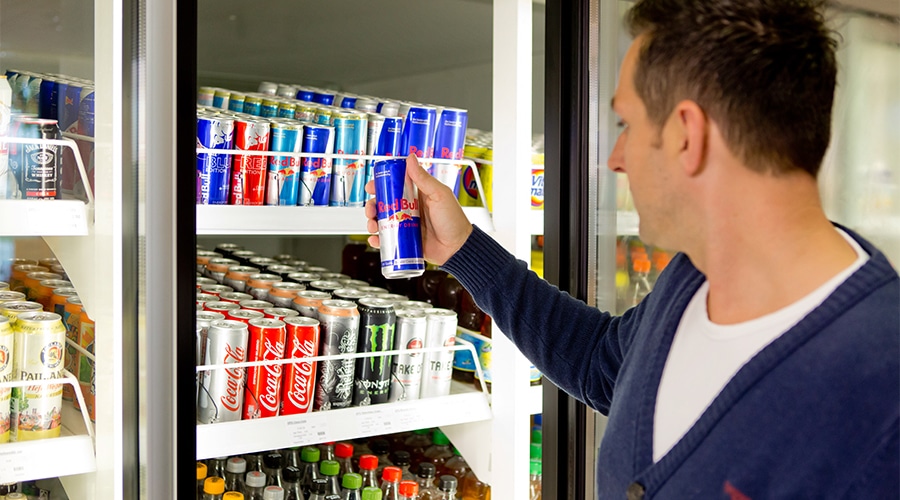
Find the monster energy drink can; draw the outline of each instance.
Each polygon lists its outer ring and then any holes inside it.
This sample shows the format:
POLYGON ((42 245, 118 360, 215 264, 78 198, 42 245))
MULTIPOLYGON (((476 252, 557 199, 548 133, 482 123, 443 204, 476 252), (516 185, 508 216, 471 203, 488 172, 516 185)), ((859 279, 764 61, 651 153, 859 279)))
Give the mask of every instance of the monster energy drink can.
MULTIPOLYGON (((389 402, 419 399, 421 383, 424 354, 420 353, 394 355, 392 366, 392 378, 389 402)), ((426 329, 426 315, 424 311, 418 309, 406 310, 398 309, 396 313, 397 319, 397 324, 395 332, 394 349, 399 350, 421 349, 424 345, 426 329)))
MULTIPOLYGON (((320 340, 319 355, 326 356, 356 353, 360 318, 356 303, 342 300, 324 300, 318 308, 318 319, 320 323, 320 340)), ((352 401, 355 360, 351 359, 327 360, 318 363, 318 382, 315 393, 314 409, 318 411, 349 407, 352 401)))
MULTIPOLYGON (((358 308, 360 316, 360 333, 358 345, 358 352, 372 353, 392 350, 396 320, 396 315, 390 301, 372 297, 365 297, 358 300, 358 308)), ((390 390, 392 356, 376 356, 356 359, 356 380, 354 386, 354 405, 361 406, 369 404, 378 404, 387 402, 390 390)))

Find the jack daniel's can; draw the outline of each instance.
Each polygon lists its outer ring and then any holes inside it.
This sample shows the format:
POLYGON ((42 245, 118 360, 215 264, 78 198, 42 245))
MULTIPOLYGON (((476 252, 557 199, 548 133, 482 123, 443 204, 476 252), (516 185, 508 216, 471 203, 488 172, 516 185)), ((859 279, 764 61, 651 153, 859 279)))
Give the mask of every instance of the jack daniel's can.
MULTIPOLYGON (((61 150, 61 146, 45 144, 21 144, 21 172, 22 178, 21 189, 24 199, 61 199, 61 190, 59 185, 61 150)), ((18 129, 18 133, 20 137, 40 139, 59 140, 61 136, 57 120, 25 118, 18 129)))
MULTIPOLYGON (((360 333, 358 345, 358 352, 374 353, 392 350, 396 318, 394 310, 390 301, 372 297, 359 298, 358 307, 360 318, 360 333)), ((391 377, 391 356, 376 356, 356 359, 356 380, 354 386, 354 405, 380 404, 388 401, 391 377)))

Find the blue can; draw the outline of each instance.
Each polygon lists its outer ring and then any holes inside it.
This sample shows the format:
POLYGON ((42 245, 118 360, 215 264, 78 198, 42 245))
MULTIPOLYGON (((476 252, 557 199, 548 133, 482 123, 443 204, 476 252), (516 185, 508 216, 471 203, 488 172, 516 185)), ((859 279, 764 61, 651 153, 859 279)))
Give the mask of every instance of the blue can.
POLYGON ((295 97, 297 100, 309 102, 314 102, 314 96, 315 92, 311 89, 301 87, 297 91, 295 97))
MULTIPOLYGON (((384 156, 398 156, 400 151, 399 146, 402 129, 402 120, 398 117, 385 117, 377 113, 368 113, 368 133, 367 148, 373 155, 384 156)), ((368 161, 366 175, 367 181, 374 179, 374 165, 375 161, 368 161)))
POLYGON ((212 106, 219 109, 225 110, 229 109, 230 103, 230 98, 231 92, 226 89, 215 89, 212 106))
MULTIPOLYGON (((364 205, 366 198, 364 189, 365 183, 365 161, 360 159, 334 159, 333 166, 330 206, 343 206, 360 207, 364 205)), ((334 111, 332 121, 335 131, 335 139, 334 150, 335 154, 366 155, 367 119, 365 114, 352 111, 342 111, 334 111)))
MULTIPOLYGON (((467 124, 467 110, 447 108, 440 111, 435 131, 434 154, 435 158, 459 160, 463 159, 467 124)), ((441 182, 451 188, 458 197, 460 166, 452 164, 435 164, 433 175, 441 182)))
MULTIPOLYGON (((299 196, 299 174, 300 158, 295 156, 270 156, 268 164, 266 194, 266 205, 294 206, 298 204, 299 196)), ((270 151, 297 153, 301 151, 303 125, 297 122, 283 121, 272 121, 270 132, 270 151)))
POLYGON ((58 114, 53 113, 58 112, 58 108, 53 98, 58 97, 56 93, 56 79, 53 77, 45 76, 42 81, 40 86, 39 105, 39 117, 47 119, 54 119, 58 120, 58 114))
POLYGON ((425 267, 423 253, 418 200, 414 186, 406 180, 406 158, 397 158, 383 161, 377 161, 374 166, 374 173, 378 230, 380 239, 380 250, 382 273, 387 279, 417 277, 423 274, 425 267))
POLYGON ((254 116, 261 116, 262 99, 257 96, 246 95, 244 99, 243 113, 248 114, 254 116))
MULTIPOLYGON (((327 158, 301 158, 301 170, 300 205, 307 206, 329 206, 332 175, 332 161, 327 158)), ((334 150, 334 144, 335 132, 333 127, 320 125, 304 125, 302 152, 307 153, 318 153, 331 154, 334 150)))
POLYGON ((232 92, 229 101, 228 106, 228 110, 233 112, 237 112, 241 113, 244 112, 245 94, 237 92, 232 92))
POLYGON ((63 79, 58 79, 51 90, 50 105, 50 113, 55 119, 60 120, 60 111, 61 107, 60 104, 64 104, 66 91, 68 86, 68 81, 63 79))
POLYGON ((82 86, 80 83, 69 81, 65 87, 65 93, 58 93, 58 119, 61 132, 76 132, 79 104, 80 106, 82 86))
POLYGON ((415 105, 408 108, 403 127, 400 150, 402 156, 413 154, 419 158, 432 158, 434 151, 434 135, 436 124, 436 107, 415 105))
MULTIPOLYGON (((197 203, 207 205, 223 205, 228 203, 231 174, 231 155, 227 154, 205 153, 198 153, 197 158, 197 203)), ((234 123, 232 119, 220 116, 200 115, 197 119, 197 144, 209 149, 232 149, 234 123)))
POLYGON ((313 92, 313 102, 321 104, 330 106, 334 104, 336 93, 323 90, 318 90, 313 92))
POLYGON ((347 94, 339 94, 335 100, 337 106, 341 108, 354 109, 358 98, 347 94))

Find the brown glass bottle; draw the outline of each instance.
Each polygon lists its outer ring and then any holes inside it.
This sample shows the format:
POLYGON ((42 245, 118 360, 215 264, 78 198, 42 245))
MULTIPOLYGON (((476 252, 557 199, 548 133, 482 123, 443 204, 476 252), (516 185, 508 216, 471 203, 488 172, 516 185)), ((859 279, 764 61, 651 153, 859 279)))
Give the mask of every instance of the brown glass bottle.
POLYGON ((361 273, 360 262, 368 247, 364 239, 359 239, 365 237, 351 236, 349 242, 343 247, 341 262, 341 273, 349 276, 354 279, 363 279, 360 277, 361 273))

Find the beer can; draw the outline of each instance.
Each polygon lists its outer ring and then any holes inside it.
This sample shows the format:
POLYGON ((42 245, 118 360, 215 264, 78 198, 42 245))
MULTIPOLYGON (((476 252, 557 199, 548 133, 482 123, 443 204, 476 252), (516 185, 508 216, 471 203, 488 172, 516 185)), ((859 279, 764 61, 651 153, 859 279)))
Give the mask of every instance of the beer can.
MULTIPOLYGON (((307 206, 328 206, 330 199, 330 193, 333 173, 332 160, 328 158, 317 158, 303 157, 301 161, 301 177, 302 185, 300 189, 300 205, 307 206)), ((302 149, 303 153, 319 153, 330 154, 334 152, 335 128, 324 125, 304 125, 304 131, 302 149)))
POLYGON ((6 282, 0 281, 0 292, 5 291, 9 291, 9 284, 6 282))
MULTIPOLYGON (((65 328, 59 315, 41 311, 20 313, 14 327, 14 371, 18 380, 46 380, 63 378, 65 362, 65 328)), ((62 384, 17 387, 12 390, 11 413, 11 441, 24 441, 56 437, 60 435, 62 396, 62 384)))
POLYGON ((217 283, 224 283, 224 279, 230 267, 239 265, 239 261, 232 259, 222 257, 224 258, 212 258, 207 262, 205 272, 207 277, 216 280, 217 283))
POLYGON ((296 85, 286 84, 278 84, 276 92, 276 96, 293 100, 298 90, 296 85))
POLYGON ((226 313, 226 319, 242 322, 248 325, 251 320, 264 318, 264 314, 260 310, 241 309, 231 310, 226 313))
MULTIPOLYGON (((344 206, 361 207, 365 202, 365 161, 358 159, 335 159, 333 163, 332 186, 329 206, 344 206)), ((347 110, 341 110, 333 114, 333 124, 335 131, 335 140, 334 149, 336 154, 366 155, 367 119, 366 114, 347 110)))
POLYGON ((279 100, 272 98, 266 98, 262 100, 260 113, 262 118, 277 118, 279 105, 279 100))
MULTIPOLYGON (((281 405, 281 389, 282 365, 278 364, 249 367, 247 377, 244 400, 243 419, 252 419, 277 416, 281 405)), ((248 361, 269 361, 280 360, 284 358, 286 327, 284 321, 268 318, 250 319, 249 326, 248 361)))
POLYGON ((43 266, 32 264, 13 264, 9 283, 11 292, 12 291, 25 293, 25 288, 24 281, 27 275, 33 272, 49 272, 49 269, 43 266))
POLYGON ((263 273, 255 274, 250 276, 247 282, 247 288, 246 292, 248 293, 258 300, 265 300, 269 291, 273 284, 281 282, 283 280, 279 275, 263 273))
MULTIPOLYGON (((312 412, 315 384, 316 362, 295 362, 285 366, 281 408, 281 415, 287 415, 312 412)), ((308 317, 297 316, 285 318, 286 330, 286 343, 285 358, 296 359, 312 357, 318 355, 319 343, 319 320, 308 317)))
POLYGON ((212 107, 219 108, 217 109, 225 110, 229 109, 229 104, 231 92, 225 89, 216 88, 214 92, 212 107))
MULTIPOLYGON (((374 353, 388 351, 393 349, 396 317, 394 310, 390 302, 373 297, 359 298, 358 310, 360 318, 358 352, 374 353)), ((392 356, 376 356, 367 358, 360 358, 356 360, 353 402, 356 406, 385 403, 388 399, 390 389, 392 356)))
MULTIPOLYGON (((241 420, 244 400, 244 368, 226 368, 203 372, 198 407, 199 419, 203 424, 241 420)), ((213 320, 208 328, 204 365, 240 363, 247 361, 247 348, 249 336, 248 325, 239 321, 223 320, 213 320)))
POLYGON ((287 281, 293 282, 307 286, 312 282, 321 280, 321 276, 317 273, 301 272, 292 273, 287 276, 287 281))
POLYGON ((405 310, 412 309, 425 310, 435 308, 432 304, 422 301, 406 301, 395 304, 395 308, 399 310, 401 309, 405 310))
POLYGON ((0 307, 2 307, 2 304, 9 302, 21 302, 26 300, 25 294, 21 292, 8 290, 6 291, 0 291, 0 307))
MULTIPOLYGON (((230 154, 207 153, 197 153, 197 204, 210 205, 223 205, 229 203, 232 158, 230 154)), ((197 115, 197 145, 209 149, 232 149, 233 143, 234 119, 222 116, 197 115)))
POLYGON ((220 295, 219 299, 223 302, 228 302, 238 304, 243 301, 248 300, 253 300, 252 296, 246 293, 238 292, 228 292, 220 295))
POLYGON ((205 311, 220 313, 226 316, 228 316, 230 312, 240 310, 241 306, 232 302, 220 301, 207 301, 203 303, 205 311))
MULTIPOLYGON (((324 356, 355 353, 357 348, 359 325, 359 312, 355 303, 341 300, 324 300, 319 308, 318 317, 320 324, 320 341, 319 354, 324 356)), ((354 381, 354 359, 326 360, 319 363, 315 400, 315 409, 321 411, 348 407, 351 403, 354 381)))
MULTIPOLYGON (((389 402, 419 399, 424 358, 424 353, 412 353, 395 355, 392 364, 392 375, 389 402)), ((396 324, 394 346, 394 350, 404 350, 419 349, 423 347, 426 333, 426 316, 424 311, 413 309, 398 309, 396 313, 396 324)))
MULTIPOLYGON (((445 396, 449 394, 452 375, 453 351, 426 352, 424 362, 420 398, 445 396)), ((457 326, 457 316, 454 311, 438 308, 433 308, 425 311, 426 315, 426 332, 424 344, 426 348, 441 347, 447 347, 455 345, 455 338, 457 326)))
POLYGON ((219 297, 223 293, 232 292, 234 291, 232 287, 224 285, 212 284, 214 285, 204 285, 201 287, 201 291, 206 294, 215 295, 213 296, 219 297))
MULTIPOLYGON (((263 205, 266 198, 267 162, 265 156, 235 155, 233 161, 230 201, 231 205, 251 205, 256 206, 263 205)), ((269 151, 270 122, 251 118, 236 118, 234 122, 234 149, 252 151, 269 151)))
MULTIPOLYGON (((434 158, 461 160, 464 155, 465 137, 467 125, 467 111, 460 109, 444 108, 438 117, 435 133, 434 152, 434 158)), ((453 190, 456 197, 459 193, 459 180, 460 166, 452 164, 436 164, 434 168, 434 176, 441 182, 453 190)))
POLYGON ((261 312, 266 309, 273 307, 269 302, 261 300, 247 300, 239 303, 242 309, 257 311, 261 312))
POLYGON ((324 105, 330 106, 334 105, 334 101, 336 96, 335 92, 320 89, 313 92, 313 102, 324 105))
POLYGON ((39 281, 33 300, 42 304, 47 311, 54 312, 54 306, 51 304, 54 290, 61 288, 72 288, 72 282, 62 279, 49 279, 39 281))
POLYGON ((26 313, 39 312, 43 311, 43 307, 39 303, 27 301, 20 301, 16 302, 7 302, 0 304, 0 314, 10 319, 12 326, 16 325, 18 315, 26 313))
POLYGON ((298 311, 303 317, 318 318, 318 311, 323 301, 331 298, 330 293, 314 290, 306 290, 298 292, 292 304, 292 308, 298 311))
POLYGON ((228 105, 228 110, 234 112, 239 113, 243 113, 246 95, 242 93, 238 92, 232 91, 230 97, 228 105))
POLYGON ((333 295, 335 298, 354 302, 358 304, 360 299, 368 297, 372 297, 373 295, 369 293, 361 291, 355 288, 341 288, 333 291, 333 295))
POLYGON ((283 264, 273 264, 266 267, 266 272, 272 274, 279 275, 283 281, 286 280, 288 275, 295 272, 298 272, 298 269, 292 266, 287 265, 283 264))
POLYGON ((406 178, 406 158, 397 158, 375 163, 374 172, 378 229, 381 245, 380 249, 382 273, 386 278, 406 278, 419 276, 424 273, 425 265, 423 254, 418 199, 415 188, 406 178))
MULTIPOLYGON (((60 181, 62 166, 61 146, 44 144, 21 144, 20 166, 22 179, 20 186, 24 199, 61 199, 62 192, 60 181)), ((19 137, 56 140, 61 139, 59 123, 55 120, 45 119, 27 118, 22 120, 17 133, 19 137)))
POLYGON ((258 96, 249 94, 245 96, 243 109, 243 113, 258 117, 261 116, 261 111, 262 99, 258 96))
MULTIPOLYGON (((434 144, 437 108, 429 106, 416 105, 409 108, 405 116, 400 147, 400 155, 405 156, 413 154, 420 158, 432 158, 434 153, 434 144)), ((430 174, 432 169, 428 169, 430 174)))
POLYGON ((299 316, 299 312, 295 310, 281 307, 272 307, 262 311, 265 318, 275 319, 284 321, 283 320, 288 317, 299 316))
MULTIPOLYGON (((298 204, 300 174, 299 169, 299 157, 293 156, 270 156, 268 162, 268 167, 266 193, 266 205, 282 205, 293 206, 298 204)), ((303 125, 295 122, 291 123, 284 121, 273 121, 271 125, 270 138, 270 151, 292 153, 300 153, 302 144, 303 125)))
POLYGON ((236 265, 228 267, 227 271, 223 279, 223 284, 230 287, 237 292, 247 292, 247 283, 251 275, 259 274, 259 268, 247 266, 236 265))
POLYGON ((42 294, 40 287, 40 282, 47 280, 57 280, 61 279, 61 275, 47 272, 33 272, 27 274, 24 280, 23 279, 24 288, 23 292, 25 293, 29 300, 36 301, 42 294))
POLYGON ((294 119, 298 120, 306 125, 310 125, 314 123, 316 113, 318 108, 315 104, 306 102, 298 101, 295 106, 295 114, 294 119))
POLYGON ((377 112, 378 104, 376 100, 364 97, 361 97, 356 100, 354 107, 356 110, 369 113, 373 113, 377 112))
POLYGON ((297 284, 299 283, 284 282, 274 284, 268 292, 266 300, 279 308, 292 308, 294 300, 297 296, 297 293, 306 289, 305 285, 297 284))
POLYGON ((305 87, 298 87, 295 96, 296 100, 307 102, 313 102, 315 93, 313 90, 305 87))
POLYGON ((317 280, 309 283, 308 287, 313 290, 317 290, 321 291, 326 292, 333 295, 333 292, 338 289, 343 288, 343 286, 340 282, 324 280, 317 280))
MULTIPOLYGON (((14 345, 14 333, 8 317, 0 316, 0 382, 7 382, 15 380, 13 361, 14 345)), ((5 387, 0 387, 0 443, 7 443, 10 439, 10 430, 11 388, 5 387)))

